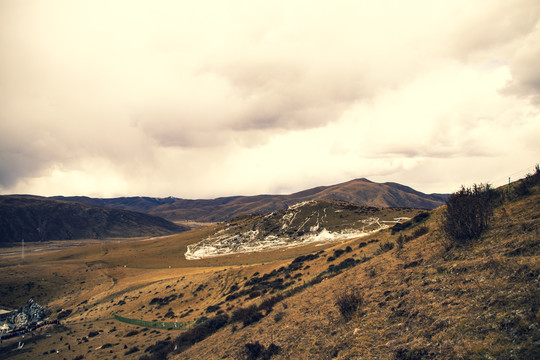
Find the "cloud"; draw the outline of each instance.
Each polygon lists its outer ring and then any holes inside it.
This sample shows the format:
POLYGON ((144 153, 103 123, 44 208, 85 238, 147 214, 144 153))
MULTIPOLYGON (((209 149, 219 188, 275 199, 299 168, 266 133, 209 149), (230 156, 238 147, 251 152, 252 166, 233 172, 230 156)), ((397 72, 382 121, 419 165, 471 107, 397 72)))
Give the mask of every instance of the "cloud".
POLYGON ((536 65, 537 61, 540 57, 540 45, 538 39, 540 39, 540 20, 536 25, 535 29, 526 36, 520 43, 520 45, 510 60, 510 68, 514 78, 509 82, 506 92, 527 97, 537 105, 540 105, 540 67, 536 65))
MULTIPOLYGON (((79 194, 209 196, 294 190, 360 177, 397 181, 412 179, 421 189, 456 185, 454 179, 444 185, 426 165, 438 160, 452 168, 451 175, 463 176, 476 160, 504 158, 510 167, 519 159, 527 164, 536 161, 540 75, 537 69, 540 5, 534 0, 482 2, 458 1, 368 1, 356 2, 278 1, 264 4, 242 1, 223 2, 207 0, 191 4, 166 0, 157 5, 148 1, 37 1, 0 3, 0 181, 0 193, 29 192, 48 194, 73 192, 79 194), (109 180, 100 187, 100 176, 109 180)), ((486 172, 499 170, 495 163, 486 172)))

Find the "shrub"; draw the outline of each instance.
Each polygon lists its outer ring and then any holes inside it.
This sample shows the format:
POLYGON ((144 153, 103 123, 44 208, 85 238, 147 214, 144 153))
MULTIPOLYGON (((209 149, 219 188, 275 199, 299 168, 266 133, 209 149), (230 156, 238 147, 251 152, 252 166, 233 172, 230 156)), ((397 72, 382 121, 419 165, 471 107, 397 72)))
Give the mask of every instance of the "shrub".
POLYGON ((302 262, 313 260, 319 257, 319 254, 307 254, 309 255, 300 256, 294 259, 292 263, 304 263, 302 262))
POLYGON ((360 291, 357 287, 352 287, 345 290, 337 296, 335 305, 337 306, 341 314, 346 320, 350 320, 357 312, 361 307, 363 303, 363 297, 360 291))
POLYGON ((261 296, 261 291, 257 290, 255 291, 254 291, 249 294, 249 298, 251 299, 261 296))
POLYGON ((327 268, 327 272, 335 272, 343 270, 356 265, 362 261, 360 260, 356 260, 352 258, 347 258, 341 262, 337 265, 330 265, 328 269, 327 268))
POLYGON ((495 191, 487 184, 475 185, 471 188, 462 187, 458 192, 452 194, 446 203, 446 209, 443 220, 443 230, 449 238, 459 243, 478 238, 487 227, 492 216, 496 196, 495 191))
POLYGON ((145 349, 145 353, 149 353, 153 354, 152 359, 162 359, 160 358, 166 359, 166 354, 170 352, 171 344, 171 342, 167 340, 161 340, 149 346, 145 349))
POLYGON ((174 294, 171 295, 164 298, 162 298, 156 297, 151 300, 149 304, 150 305, 166 306, 167 305, 178 298, 178 295, 174 294))
POLYGON ((334 259, 339 257, 345 253, 345 250, 341 249, 336 249, 333 254, 334 259))
POLYGON ((268 315, 273 309, 274 305, 278 303, 284 299, 286 297, 282 294, 277 294, 275 295, 267 298, 263 300, 263 302, 259 305, 258 310, 264 310, 268 315))
POLYGON ((423 212, 417 215, 412 219, 414 221, 412 222, 418 223, 422 221, 427 219, 430 215, 430 213, 428 212, 423 212))
POLYGON ((263 345, 262 345, 257 341, 253 343, 245 343, 246 357, 244 357, 248 360, 257 359, 261 356, 264 349, 263 345))
POLYGON ((515 197, 523 197, 531 194, 530 188, 539 183, 540 183, 540 165, 536 165, 534 174, 529 174, 523 179, 513 188, 512 192, 515 197))
POLYGON ((208 320, 209 319, 205 316, 203 316, 199 318, 195 321, 196 326, 197 325, 202 324, 204 322, 208 320))
POLYGON ((61 320, 68 317, 72 312, 74 310, 68 309, 59 313, 57 317, 58 320, 61 320))
POLYGON ((428 233, 429 232, 429 228, 425 225, 424 225, 414 230, 414 232, 412 234, 412 239, 416 238, 428 233))
POLYGON ((407 221, 403 223, 396 223, 391 229, 391 231, 392 235, 396 233, 406 229, 412 225, 412 222, 408 221, 407 221))
POLYGON ((394 247, 394 243, 390 242, 379 243, 379 248, 377 249, 375 253, 376 255, 381 254, 388 251, 392 250, 394 247))
POLYGON ((400 234, 397 240, 396 239, 397 249, 400 250, 404 247, 403 246, 405 241, 405 237, 402 235, 404 234, 400 234))
POLYGON ((135 346, 131 348, 124 353, 124 355, 129 355, 139 351, 141 350, 136 346, 135 346))
POLYGON ((220 305, 218 304, 216 305, 211 305, 206 308, 206 313, 215 312, 220 309, 220 305))
POLYGON ((274 321, 277 322, 281 321, 285 316, 286 315, 285 312, 278 312, 278 313, 274 315, 274 321))
POLYGON ((266 348, 257 341, 253 343, 247 343, 243 346, 245 346, 245 360, 255 360, 261 358, 265 360, 270 359, 274 355, 280 352, 281 348, 273 343, 272 343, 266 348))
POLYGON ((171 348, 176 348, 176 353, 181 352, 192 345, 203 340, 209 336, 213 334, 223 327, 228 324, 229 318, 226 314, 222 314, 205 320, 193 328, 185 332, 175 339, 170 347, 171 348))
POLYGON ((243 322, 244 327, 249 325, 260 320, 263 316, 256 305, 252 305, 247 307, 238 309, 233 312, 231 322, 243 322))

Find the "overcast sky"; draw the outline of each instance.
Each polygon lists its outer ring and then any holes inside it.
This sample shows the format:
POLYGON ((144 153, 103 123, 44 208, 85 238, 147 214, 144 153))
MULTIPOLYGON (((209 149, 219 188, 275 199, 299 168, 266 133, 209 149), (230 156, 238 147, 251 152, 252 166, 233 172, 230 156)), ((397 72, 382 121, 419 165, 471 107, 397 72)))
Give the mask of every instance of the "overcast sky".
POLYGON ((0 0, 0 194, 25 193, 41 195, 82 195, 106 197, 140 195, 197 198, 268 193, 289 193, 320 185, 330 185, 362 177, 378 182, 398 182, 426 193, 456 191, 460 186, 480 182, 504 183, 510 175, 530 169, 540 161, 540 8, 539 0, 352 1, 231 1, 110 1, 0 0))

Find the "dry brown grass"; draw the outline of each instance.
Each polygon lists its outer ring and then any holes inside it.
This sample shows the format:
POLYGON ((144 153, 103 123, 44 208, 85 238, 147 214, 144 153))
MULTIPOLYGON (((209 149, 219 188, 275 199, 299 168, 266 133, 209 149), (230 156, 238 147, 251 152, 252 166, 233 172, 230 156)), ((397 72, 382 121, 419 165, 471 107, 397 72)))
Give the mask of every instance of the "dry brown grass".
MULTIPOLYGON (((360 259, 373 256, 371 260, 361 263, 279 302, 269 315, 245 327, 240 323, 232 324, 174 357, 180 359, 238 359, 245 355, 245 344, 258 342, 266 348, 273 343, 282 348, 272 359, 343 359, 376 358, 380 359, 447 358, 532 358, 538 350, 540 312, 539 293, 540 259, 539 231, 540 196, 536 195, 497 208, 493 225, 477 242, 454 248, 444 238, 438 226, 441 210, 434 211, 428 220, 429 233, 375 256, 381 242, 395 242, 398 237, 387 230, 369 237, 332 245, 300 247, 261 253, 226 256, 189 262, 183 257, 187 244, 198 240, 213 229, 204 228, 166 238, 139 242, 98 244, 59 251, 28 254, 22 264, 15 258, 3 257, 0 263, 3 275, 0 279, 0 290, 5 292, 2 300, 6 306, 26 301, 28 295, 36 296, 39 303, 49 305, 54 317, 58 310, 70 309, 74 312, 64 323, 67 329, 49 333, 33 343, 29 339, 24 352, 6 352, 15 359, 31 358, 57 348, 60 354, 48 354, 47 358, 70 359, 83 354, 86 359, 139 358, 148 346, 177 336, 180 331, 147 329, 115 321, 112 314, 147 320, 193 322, 204 316, 209 317, 221 310, 230 315, 236 309, 259 303, 272 294, 250 297, 249 293, 229 301, 224 300, 236 288, 247 289, 246 282, 258 273, 259 277, 277 271, 270 279, 289 277, 293 284, 288 289, 302 285, 346 258, 360 259), (350 320, 342 318, 334 300, 342 289, 353 286, 361 289, 364 301, 361 311, 356 312, 350 320), (288 273, 278 270, 289 265, 296 256, 322 251, 318 258, 304 262, 301 267, 288 273), (149 305, 155 297, 166 298, 173 295, 175 299, 166 305, 149 305), (332 261, 326 261, 337 250, 350 246, 353 250, 332 261), (359 244, 374 239, 380 240, 360 248, 359 244), (219 311, 209 313, 205 310, 214 305, 219 311), (90 331, 99 331, 99 336, 88 337, 90 331), (140 349, 128 355, 124 354, 135 346, 140 349), (36 283, 27 291, 28 282, 36 283), (135 330, 137 334, 125 336, 135 330)), ((3 349, 13 343, 4 340, 3 349)), ((411 234, 416 228, 409 228, 404 233, 411 234)))
POLYGON ((494 224, 479 241, 463 247, 449 247, 441 232, 437 230, 437 212, 430 221, 431 233, 405 244, 403 250, 394 249, 286 300, 283 318, 278 322, 269 317, 245 329, 231 333, 225 329, 177 357, 195 359, 236 358, 243 343, 257 341, 267 345, 272 341, 283 349, 274 359, 353 359, 376 358, 381 359, 446 358, 480 359, 537 358, 539 354, 540 289, 538 283, 540 276, 539 230, 540 198, 537 194, 519 202, 506 204, 496 211, 494 224), (365 305, 364 311, 351 321, 343 321, 330 300, 345 286, 359 286, 364 293, 365 305), (219 341, 226 335, 227 342, 219 341))

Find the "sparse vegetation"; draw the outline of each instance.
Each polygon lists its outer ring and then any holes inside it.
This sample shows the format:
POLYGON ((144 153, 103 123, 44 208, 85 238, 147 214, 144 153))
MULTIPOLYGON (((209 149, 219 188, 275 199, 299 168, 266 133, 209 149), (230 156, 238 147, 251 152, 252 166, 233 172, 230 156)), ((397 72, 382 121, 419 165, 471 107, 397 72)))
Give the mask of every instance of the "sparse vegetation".
POLYGON ((349 320, 361 309, 363 302, 363 297, 361 292, 358 287, 351 287, 349 288, 345 288, 337 297, 335 303, 345 320, 349 320))
POLYGON ((274 316, 274 321, 277 322, 281 321, 285 316, 285 312, 281 312, 283 311, 276 313, 274 316))
POLYGON ((379 247, 375 253, 377 255, 379 255, 383 253, 391 250, 394 248, 395 244, 392 242, 386 241, 388 242, 383 242, 379 244, 379 247))
POLYGON ((173 341, 174 346, 177 348, 176 352, 180 352, 187 347, 192 345, 204 339, 223 327, 229 323, 229 317, 225 314, 221 314, 214 317, 210 318, 197 326, 185 332, 173 341))
POLYGON ((67 318, 73 311, 72 309, 67 309, 63 311, 62 311, 58 314, 57 319, 60 320, 67 318))
POLYGON ((263 316, 259 309, 257 305, 252 305, 247 307, 238 309, 233 312, 231 320, 234 322, 243 322, 244 327, 249 325, 260 320, 263 316))
MULTIPOLYGON (((179 261, 170 271, 162 266, 162 259, 147 267, 137 254, 163 254, 167 262, 179 256, 168 256, 177 240, 160 239, 155 241, 100 245, 93 248, 62 250, 53 256, 27 254, 37 260, 29 272, 25 266, 2 266, 4 277, 0 295, 14 299, 23 291, 49 292, 45 283, 51 279, 65 292, 47 296, 58 300, 50 310, 54 320, 67 308, 70 312, 64 328, 26 338, 25 349, 45 358, 59 350, 62 357, 70 359, 82 353, 88 358, 135 358, 147 359, 206 358, 394 358, 531 359, 539 357, 540 330, 537 326, 540 303, 537 286, 539 275, 540 189, 537 184, 518 191, 519 181, 501 189, 491 198, 493 210, 490 221, 477 241, 466 241, 466 246, 448 246, 442 228, 443 208, 430 213, 419 211, 404 213, 412 224, 394 235, 388 230, 339 244, 306 247, 194 261, 185 267, 179 261), (355 287, 360 300, 356 306, 344 300, 343 313, 337 300, 355 287), (270 350, 272 343, 279 348, 279 355, 270 350), (178 324, 168 317, 183 318, 178 324), (61 264, 49 271, 48 264, 61 264), (39 276, 32 274, 38 264, 39 276), (65 262, 69 274, 61 268, 65 262), (392 245, 400 251, 389 251, 392 245)), ((0 347, 3 354, 19 353, 5 341, 0 347)), ((188 244, 201 237, 188 234, 176 237, 188 244)), ((397 209, 389 219, 401 216, 397 209)), ((24 356, 14 355, 14 360, 24 356)))
POLYGON ((220 305, 218 304, 216 305, 211 305, 206 308, 206 313, 209 313, 218 311, 220 309, 220 305))
POLYGON ((402 249, 405 243, 406 243, 423 235, 427 234, 429 231, 429 226, 428 228, 425 224, 417 228, 409 235, 405 235, 401 232, 397 239, 396 244, 398 249, 402 249))
POLYGON ((536 185, 540 183, 540 166, 538 163, 535 167, 535 172, 532 174, 528 174, 525 178, 520 180, 516 186, 512 190, 510 196, 516 198, 520 198, 531 194, 531 188, 536 185))
POLYGON ((244 359, 249 360, 253 360, 260 359, 267 360, 271 358, 274 354, 279 354, 281 348, 273 343, 270 344, 267 348, 263 345, 257 341, 252 343, 246 343, 244 346, 244 359))
POLYGON ((341 262, 337 265, 333 265, 333 264, 329 266, 327 272, 331 273, 332 272, 338 272, 340 271, 356 265, 363 261, 361 260, 356 260, 352 258, 347 258, 341 262))
POLYGON ((138 330, 132 330, 130 331, 123 336, 128 337, 134 336, 140 333, 139 332, 138 330))
POLYGON ((141 350, 136 346, 135 346, 131 348, 124 353, 124 355, 129 355, 139 351, 141 350))
POLYGON ((162 298, 156 297, 151 300, 149 304, 150 305, 158 305, 159 307, 168 305, 173 301, 180 297, 182 297, 182 294, 178 295, 176 294, 172 294, 172 295, 162 298))
POLYGON ((498 194, 487 184, 475 185, 470 188, 462 187, 459 191, 452 194, 447 202, 443 222, 443 229, 448 237, 457 243, 462 243, 479 238, 482 233, 487 227, 493 214, 493 210, 498 194))

